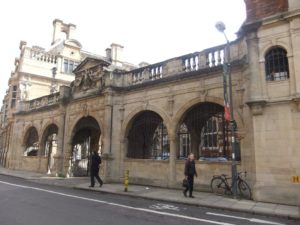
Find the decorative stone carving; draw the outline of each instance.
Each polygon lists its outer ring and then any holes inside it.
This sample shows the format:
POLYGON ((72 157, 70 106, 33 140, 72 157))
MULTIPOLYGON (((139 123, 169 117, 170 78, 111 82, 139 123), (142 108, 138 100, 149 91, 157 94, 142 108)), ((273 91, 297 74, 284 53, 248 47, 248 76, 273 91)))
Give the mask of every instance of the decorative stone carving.
POLYGON ((260 100, 256 101, 251 101, 246 103, 250 108, 253 116, 261 115, 263 114, 263 110, 267 102, 264 100, 260 100))
POLYGON ((78 74, 77 73, 75 79, 71 84, 73 94, 74 92, 87 91, 87 90, 96 88, 100 89, 102 88, 104 84, 103 80, 103 76, 105 73, 105 72, 102 67, 98 66, 90 68, 89 68, 82 71, 78 74))

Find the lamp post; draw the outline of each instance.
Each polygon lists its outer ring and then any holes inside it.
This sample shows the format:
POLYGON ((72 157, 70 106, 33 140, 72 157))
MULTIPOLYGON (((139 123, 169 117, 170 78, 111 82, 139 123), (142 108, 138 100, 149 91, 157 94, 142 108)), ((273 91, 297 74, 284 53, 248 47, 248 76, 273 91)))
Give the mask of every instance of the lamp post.
POLYGON ((220 21, 215 24, 216 29, 223 34, 226 40, 226 47, 224 55, 224 60, 223 64, 224 74, 223 78, 224 80, 224 92, 225 104, 228 104, 226 103, 227 91, 227 87, 228 85, 229 93, 230 115, 230 121, 231 135, 232 157, 232 162, 231 166, 232 174, 232 185, 233 197, 236 198, 237 196, 237 182, 235 182, 235 181, 237 177, 237 172, 236 151, 236 144, 235 133, 236 123, 234 118, 232 94, 232 86, 231 69, 230 48, 230 44, 225 32, 226 27, 224 23, 220 21))

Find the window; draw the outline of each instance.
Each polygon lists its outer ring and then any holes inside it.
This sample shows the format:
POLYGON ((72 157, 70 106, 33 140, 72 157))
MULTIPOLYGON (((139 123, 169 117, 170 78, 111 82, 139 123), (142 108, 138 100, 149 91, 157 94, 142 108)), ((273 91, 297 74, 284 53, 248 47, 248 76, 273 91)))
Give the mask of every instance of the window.
POLYGON ((190 132, 189 134, 188 129, 185 123, 181 124, 179 132, 179 159, 185 159, 187 155, 191 152, 191 141, 190 132))
POLYGON ((215 160, 219 161, 231 159, 231 144, 229 140, 230 134, 230 130, 229 125, 226 121, 224 117, 224 107, 214 103, 206 102, 204 103, 200 103, 194 106, 186 113, 182 122, 179 128, 178 137, 179 135, 179 146, 178 159, 185 159, 188 155, 188 153, 193 152, 196 158, 202 160, 215 160))
POLYGON ((11 104, 11 108, 15 108, 16 104, 17 96, 17 87, 15 84, 12 89, 12 95, 11 104))
POLYGON ((287 80, 289 77, 288 63, 287 54, 286 50, 280 47, 275 47, 270 50, 267 53, 265 57, 266 80, 270 81, 283 80, 287 80))
POLYGON ((163 122, 162 118, 156 113, 152 111, 143 111, 138 114, 134 120, 129 131, 128 136, 128 145, 127 158, 146 159, 167 160, 169 157, 169 145, 167 129, 163 122))
POLYGON ((79 63, 72 60, 66 59, 64 59, 64 73, 66 73, 71 74, 76 67, 77 67, 79 63))
POLYGON ((205 157, 223 157, 228 156, 230 152, 229 149, 229 134, 228 125, 225 121, 222 114, 217 115, 213 116, 207 120, 203 128, 202 127, 201 135, 200 156, 205 157))

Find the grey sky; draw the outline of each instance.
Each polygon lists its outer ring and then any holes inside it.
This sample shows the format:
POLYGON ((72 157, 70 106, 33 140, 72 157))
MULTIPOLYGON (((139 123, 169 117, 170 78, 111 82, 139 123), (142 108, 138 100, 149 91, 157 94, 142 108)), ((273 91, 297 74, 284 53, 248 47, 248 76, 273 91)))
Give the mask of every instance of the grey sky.
POLYGON ((7 88, 7 83, 11 72, 14 68, 14 58, 19 56, 19 40, 25 40, 29 46, 38 45, 47 49, 52 41, 52 21, 56 18, 60 19, 67 23, 74 23, 77 27, 77 40, 83 45, 83 49, 97 54, 104 55, 104 51, 112 42, 124 45, 124 60, 136 64, 144 61, 153 63, 177 56, 197 51, 224 43, 224 38, 214 27, 216 21, 222 20, 227 26, 226 32, 230 40, 235 40, 235 34, 245 19, 245 9, 244 0, 87 0, 83 1, 65 0, 11 0, 1 2, 0 18, 1 32, 0 39, 1 43, 0 54, 1 69, 0 84, 0 95, 1 101, 7 88))

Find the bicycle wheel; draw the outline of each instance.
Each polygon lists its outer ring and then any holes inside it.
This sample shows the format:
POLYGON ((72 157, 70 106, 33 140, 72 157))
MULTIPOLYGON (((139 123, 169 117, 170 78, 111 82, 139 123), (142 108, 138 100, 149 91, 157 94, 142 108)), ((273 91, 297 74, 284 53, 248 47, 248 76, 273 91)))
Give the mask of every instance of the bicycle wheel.
POLYGON ((211 181, 211 189, 213 193, 220 195, 224 195, 226 192, 226 186, 224 180, 220 177, 214 177, 211 181))
POLYGON ((252 199, 252 195, 251 190, 249 186, 246 181, 242 180, 239 180, 238 183, 238 189, 240 197, 244 199, 248 199, 250 200, 252 199))

